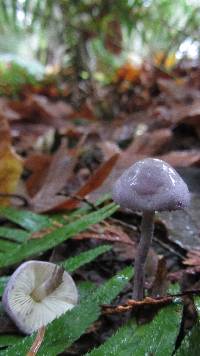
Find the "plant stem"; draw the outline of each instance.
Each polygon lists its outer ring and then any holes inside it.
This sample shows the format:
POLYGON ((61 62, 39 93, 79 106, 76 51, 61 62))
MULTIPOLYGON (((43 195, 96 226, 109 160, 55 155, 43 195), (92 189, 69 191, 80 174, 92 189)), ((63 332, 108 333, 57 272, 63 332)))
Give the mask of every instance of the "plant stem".
POLYGON ((141 236, 137 251, 136 252, 135 264, 134 269, 135 267, 134 278, 133 299, 138 300, 142 300, 144 297, 144 293, 145 273, 145 269, 146 261, 148 253, 151 243, 153 234, 154 226, 154 218, 155 212, 144 211, 142 220, 141 229, 141 236))
POLYGON ((58 266, 56 266, 49 278, 42 283, 41 285, 34 289, 32 293, 31 292, 31 296, 36 302, 40 302, 46 297, 50 294, 56 289, 58 288, 58 287, 62 282, 62 281, 64 270, 62 267, 58 266))

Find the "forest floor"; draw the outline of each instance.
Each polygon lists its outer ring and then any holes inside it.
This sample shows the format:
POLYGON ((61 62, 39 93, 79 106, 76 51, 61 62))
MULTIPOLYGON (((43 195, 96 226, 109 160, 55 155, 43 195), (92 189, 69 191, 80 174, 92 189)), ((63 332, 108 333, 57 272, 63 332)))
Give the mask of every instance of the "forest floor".
MULTIPOLYGON (((182 212, 156 214, 155 233, 147 265, 147 287, 150 295, 165 295, 170 281, 181 283, 181 290, 200 288, 199 280, 200 274, 200 97, 200 66, 183 63, 175 68, 170 74, 146 64, 137 73, 128 65, 121 69, 115 82, 103 88, 96 84, 82 81, 78 84, 69 83, 63 78, 62 87, 57 87, 54 83, 44 86, 24 88, 18 98, 0 97, 0 146, 5 153, 4 174, 0 171, 0 192, 9 192, 9 185, 15 181, 15 177, 10 177, 5 161, 15 166, 15 159, 23 165, 23 172, 16 191, 18 198, 12 198, 12 204, 19 207, 24 203, 33 211, 39 213, 50 213, 56 211, 67 211, 88 203, 94 209, 95 200, 110 192, 114 182, 126 168, 138 160, 147 157, 154 157, 162 159, 174 166, 188 185, 192 197, 190 207, 182 212), (12 154, 7 157, 7 149, 12 143, 12 154)), ((100 284, 128 264, 133 263, 140 232, 141 213, 137 212, 133 213, 120 209, 112 217, 101 223, 94 226, 55 248, 44 255, 43 259, 57 261, 99 245, 105 240, 113 245, 112 251, 106 253, 93 262, 74 273, 74 278, 79 281, 90 281, 100 284)), ((129 317, 131 313, 115 313, 111 315, 105 312, 101 317, 64 355, 82 355, 92 347, 100 344, 129 317)), ((113 303, 122 306, 132 295, 132 282, 127 287, 113 303)), ((8 198, 3 197, 2 203, 8 198)))

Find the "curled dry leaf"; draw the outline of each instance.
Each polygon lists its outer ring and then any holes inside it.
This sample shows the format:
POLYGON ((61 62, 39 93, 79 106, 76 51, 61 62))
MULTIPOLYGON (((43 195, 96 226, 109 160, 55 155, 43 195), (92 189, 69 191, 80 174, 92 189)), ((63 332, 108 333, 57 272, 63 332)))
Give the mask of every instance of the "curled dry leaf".
POLYGON ((28 353, 27 352, 27 356, 35 356, 38 352, 41 345, 44 339, 45 333, 45 327, 41 327, 38 331, 35 339, 34 342, 31 347, 28 353))
POLYGON ((199 266, 200 268, 200 250, 190 250, 192 251, 188 251, 186 259, 182 262, 186 265, 193 266, 199 266))
MULTIPOLYGON (((21 175, 23 167, 23 163, 21 158, 17 155, 11 145, 10 129, 6 119, 0 117, 0 193, 7 194, 11 194, 15 192, 17 184, 21 175)), ((10 203, 8 198, 0 198, 0 204, 6 205, 10 203)))
POLYGON ((93 225, 88 231, 85 231, 77 235, 76 235, 75 239, 77 240, 90 239, 105 240, 114 242, 123 243, 131 245, 135 245, 135 242, 131 240, 127 234, 118 226, 111 225, 107 223, 103 222, 105 223, 93 225))
POLYGON ((200 166, 200 151, 198 150, 187 150, 183 151, 173 151, 166 154, 158 157, 158 158, 163 160, 170 164, 171 165, 177 167, 181 167, 196 166, 200 166))

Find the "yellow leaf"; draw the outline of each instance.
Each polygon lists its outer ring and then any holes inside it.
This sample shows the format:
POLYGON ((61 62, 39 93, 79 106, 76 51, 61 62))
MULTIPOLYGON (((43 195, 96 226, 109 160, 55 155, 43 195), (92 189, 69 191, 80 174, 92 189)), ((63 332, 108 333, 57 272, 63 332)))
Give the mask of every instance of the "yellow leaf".
MULTIPOLYGON (((14 151, 11 147, 8 146, 3 152, 4 153, 0 155, 0 193, 9 194, 11 194, 15 192, 17 184, 21 175, 23 167, 22 160, 14 151)), ((8 205, 10 200, 10 199, 6 197, 4 198, 0 198, 0 204, 3 205, 8 205)))
POLYGON ((154 56, 154 61, 155 65, 159 66, 161 65, 166 69, 168 70, 175 66, 176 62, 176 57, 175 53, 171 53, 166 56, 164 52, 157 52, 154 56))
MULTIPOLYGON (((17 155, 11 145, 11 137, 9 123, 4 117, 0 115, 0 193, 5 194, 11 194, 15 192, 18 182, 22 172, 23 166, 23 162, 21 158, 17 155)), ((9 197, 0 197, 0 205, 9 205, 10 201, 9 197)))

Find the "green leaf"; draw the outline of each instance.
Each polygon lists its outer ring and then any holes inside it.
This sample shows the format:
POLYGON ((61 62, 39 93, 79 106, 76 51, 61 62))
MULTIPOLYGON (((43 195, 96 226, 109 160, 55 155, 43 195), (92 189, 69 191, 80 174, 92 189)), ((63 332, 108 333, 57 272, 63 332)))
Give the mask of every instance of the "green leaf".
MULTIPOLYGON (((133 274, 133 268, 131 267, 126 268, 97 289, 94 293, 90 293, 88 297, 83 300, 79 305, 59 318, 55 320, 47 327, 44 340, 38 354, 44 356, 55 356, 62 352, 81 336, 91 324, 97 320, 100 315, 101 311, 100 305, 110 303, 122 290, 132 276, 133 274)), ((25 338, 23 340, 12 347, 0 353, 0 355, 14 356, 19 355, 26 355, 34 340, 36 335, 34 333, 33 335, 25 338)))
POLYGON ((72 272, 76 269, 77 269, 83 265, 90 262, 100 255, 107 251, 111 250, 112 247, 108 245, 103 245, 96 248, 89 250, 78 255, 79 256, 72 257, 63 262, 61 262, 62 265, 67 271, 72 272))
POLYGON ((21 229, 10 228, 4 227, 0 227, 0 237, 6 238, 17 242, 24 242, 28 237, 29 235, 30 234, 25 231, 21 229))
POLYGON ((94 292, 96 288, 96 284, 90 281, 82 281, 78 283, 79 299, 82 300, 88 297, 88 295, 89 295, 94 292))
POLYGON ((0 278, 0 296, 2 296, 6 283, 7 284, 9 277, 5 276, 1 277, 0 278))
POLYGON ((22 337, 18 335, 0 335, 0 347, 9 346, 16 344, 16 342, 20 341, 23 337, 22 337))
POLYGON ((14 208, 1 206, 0 209, 0 215, 17 224, 27 230, 33 232, 35 232, 48 227, 51 226, 51 220, 46 216, 41 215, 33 213, 29 211, 23 210, 18 210, 14 208))
POLYGON ((167 292, 169 293, 167 294, 176 294, 180 293, 180 284, 178 283, 173 283, 173 284, 171 283, 168 288, 167 292))
POLYGON ((0 251, 3 252, 9 252, 13 250, 11 249, 15 249, 15 248, 20 245, 14 242, 9 241, 1 239, 0 240, 0 251))
POLYGON ((79 219, 71 223, 66 226, 56 229, 40 239, 33 239, 26 242, 13 249, 10 253, 0 254, 0 267, 6 267, 21 261, 28 257, 38 255, 51 248, 52 248, 70 238, 80 232, 86 229, 91 225, 99 222, 111 215, 115 212, 117 208, 116 204, 112 203, 102 208, 97 211, 90 213, 79 219))
POLYGON ((153 320, 153 321, 147 324, 137 326, 134 320, 128 323, 117 331, 117 333, 107 340, 103 345, 87 354, 89 356, 110 356, 108 355, 117 356, 141 356, 145 355, 164 356, 172 355, 175 345, 176 338, 178 334, 181 319, 182 309, 181 305, 173 304, 162 309, 153 320))

